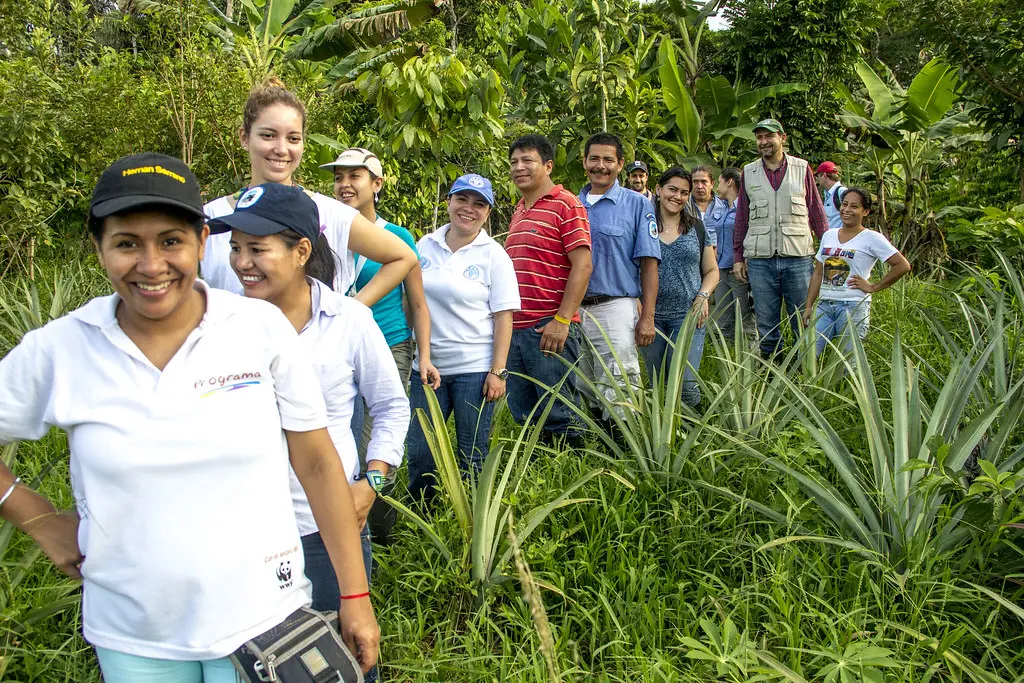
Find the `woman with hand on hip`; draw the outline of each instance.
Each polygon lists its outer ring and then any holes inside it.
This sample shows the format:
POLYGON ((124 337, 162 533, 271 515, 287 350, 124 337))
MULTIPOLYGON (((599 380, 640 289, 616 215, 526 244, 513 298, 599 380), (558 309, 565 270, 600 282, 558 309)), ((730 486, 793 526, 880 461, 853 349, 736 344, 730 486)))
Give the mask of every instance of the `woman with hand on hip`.
MULTIPOLYGON (((420 239, 418 245, 426 299, 431 312, 431 357, 442 378, 436 396, 445 419, 454 412, 459 461, 464 474, 479 474, 488 449, 488 441, 494 405, 505 393, 506 361, 511 341, 513 311, 520 307, 518 284, 511 260, 502 248, 483 229, 495 201, 490 181, 476 174, 468 174, 457 179, 448 193, 449 223, 420 239)), ((414 498, 429 501, 434 493, 433 473, 437 469, 415 412, 417 408, 428 410, 423 382, 413 382, 409 399, 414 413, 408 442, 409 490, 414 498)))
POLYGON ((366 671, 376 662, 379 636, 361 561, 355 511, 342 466, 327 429, 327 415, 314 371, 287 319, 273 306, 212 289, 196 277, 207 235, 198 183, 182 161, 156 153, 123 157, 104 172, 94 191, 88 220, 91 237, 115 292, 29 333, 0 363, 0 443, 41 438, 55 425, 69 434, 71 481, 78 514, 57 513, 47 499, 20 484, 8 468, 0 463, 0 515, 32 536, 59 569, 83 582, 83 628, 86 639, 96 648, 105 683, 234 683, 238 678, 228 656, 248 640, 271 629, 310 601, 288 482, 289 463, 306 492, 346 600, 338 600, 342 634, 366 671))
POLYGON ((655 211, 661 245, 661 261, 659 265, 659 288, 655 311, 655 326, 658 333, 653 343, 643 350, 650 381, 655 383, 672 361, 673 347, 689 315, 697 316, 696 327, 689 346, 681 396, 684 403, 694 408, 700 403, 700 393, 696 377, 702 355, 709 310, 709 298, 718 283, 718 270, 714 245, 709 242, 702 222, 685 211, 690 196, 691 186, 690 174, 680 167, 673 167, 663 173, 656 187, 655 211))
MULTIPOLYGON (((294 174, 300 163, 304 149, 306 114, 303 103, 278 80, 270 79, 250 93, 243 112, 243 123, 239 133, 241 143, 248 153, 251 167, 251 178, 248 186, 234 194, 211 201, 204 207, 208 220, 232 213, 238 200, 249 187, 269 182, 295 185, 294 174)), ((382 264, 379 273, 355 296, 361 303, 371 306, 401 283, 416 263, 416 256, 399 238, 359 215, 357 211, 328 196, 306 191, 318 207, 321 231, 341 260, 333 285, 336 291, 346 292, 354 279, 353 250, 382 264)), ((243 290, 229 263, 230 247, 228 234, 210 237, 202 264, 202 277, 211 286, 241 294, 243 290)))
POLYGON ((829 341, 845 338, 845 350, 852 350, 852 334, 864 339, 869 329, 871 297, 873 293, 884 290, 911 271, 911 264, 881 233, 864 227, 863 220, 870 212, 872 204, 870 193, 861 188, 853 187, 842 193, 839 211, 842 227, 828 230, 822 237, 816 258, 803 315, 804 326, 816 318, 816 353, 820 355, 829 341), (870 282, 871 271, 879 260, 889 265, 889 270, 877 283, 870 282))

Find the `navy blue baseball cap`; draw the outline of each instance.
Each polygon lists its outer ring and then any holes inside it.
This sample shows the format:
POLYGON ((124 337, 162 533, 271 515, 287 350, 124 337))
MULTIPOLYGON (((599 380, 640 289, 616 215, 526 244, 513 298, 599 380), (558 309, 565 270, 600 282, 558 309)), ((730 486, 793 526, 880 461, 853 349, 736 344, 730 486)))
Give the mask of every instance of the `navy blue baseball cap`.
POLYGON ((477 174, 467 174, 458 178, 453 184, 448 194, 449 197, 454 194, 465 191, 471 191, 480 195, 493 207, 495 202, 492 187, 491 180, 477 174))
POLYGON ((236 229, 249 235, 262 236, 277 234, 290 229, 316 244, 320 234, 319 212, 315 203, 300 187, 275 183, 267 183, 248 188, 238 200, 233 213, 209 221, 211 234, 227 232, 236 229))

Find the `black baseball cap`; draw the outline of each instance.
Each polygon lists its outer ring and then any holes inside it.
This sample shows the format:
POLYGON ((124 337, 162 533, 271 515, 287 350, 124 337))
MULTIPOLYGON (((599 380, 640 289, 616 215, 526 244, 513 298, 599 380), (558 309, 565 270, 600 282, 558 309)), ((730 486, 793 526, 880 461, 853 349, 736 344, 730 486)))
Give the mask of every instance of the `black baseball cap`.
POLYGON ((196 217, 203 217, 203 203, 198 181, 183 161, 167 155, 155 153, 141 153, 123 157, 112 164, 102 173, 94 189, 90 207, 90 214, 98 219, 143 206, 157 206, 174 207, 196 217))
POLYGON ((635 160, 626 167, 626 172, 627 174, 637 170, 641 170, 645 173, 649 173, 649 170, 647 166, 644 162, 639 160, 635 160))
POLYGON ((235 229, 252 236, 263 236, 277 234, 290 229, 316 244, 320 234, 319 210, 314 201, 300 187, 275 183, 267 183, 248 188, 238 200, 233 213, 208 221, 212 235, 235 229))

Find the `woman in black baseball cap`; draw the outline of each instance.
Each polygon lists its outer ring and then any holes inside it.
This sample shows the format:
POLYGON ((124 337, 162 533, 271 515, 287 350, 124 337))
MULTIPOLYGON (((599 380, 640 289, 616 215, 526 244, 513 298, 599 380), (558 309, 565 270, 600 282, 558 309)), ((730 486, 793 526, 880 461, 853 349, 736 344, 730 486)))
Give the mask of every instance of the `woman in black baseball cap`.
POLYGON ((356 596, 341 606, 345 639, 367 670, 376 662, 379 631, 369 602, 353 506, 342 463, 327 431, 328 419, 315 372, 288 321, 269 305, 210 288, 196 277, 208 228, 204 225, 199 184, 182 161, 154 153, 121 158, 106 170, 95 187, 88 228, 115 292, 29 333, 0 362, 0 444, 43 437, 53 425, 67 431, 76 513, 57 513, 50 501, 24 485, 0 462, 0 516, 30 535, 60 570, 83 581, 83 631, 95 648, 106 683, 148 683, 171 680, 192 683, 236 683, 236 674, 228 656, 248 640, 276 626, 309 601, 288 477, 289 463, 305 489, 346 594, 356 596))

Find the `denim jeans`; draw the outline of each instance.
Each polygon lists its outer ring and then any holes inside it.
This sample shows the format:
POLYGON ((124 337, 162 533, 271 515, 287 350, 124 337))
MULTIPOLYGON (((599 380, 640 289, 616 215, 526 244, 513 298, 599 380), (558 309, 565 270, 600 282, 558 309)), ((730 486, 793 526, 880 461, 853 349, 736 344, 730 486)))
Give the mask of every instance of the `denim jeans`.
MULTIPOLYGON (((685 322, 685 317, 673 320, 655 320, 656 335, 652 344, 641 349, 651 384, 664 375, 664 370, 670 367, 677 337, 685 322)), ((692 407, 697 407, 701 397, 696 375, 700 365, 706 333, 706 325, 695 329, 687 354, 687 361, 681 394, 682 401, 692 407)))
MULTIPOLYGON (((312 584, 312 609, 325 612, 333 612, 338 610, 340 602, 340 590, 335 572, 325 545, 319 532, 301 537, 305 566, 305 574, 312 584)), ((368 524, 364 526, 360 534, 364 567, 369 585, 372 571, 372 546, 368 524)), ((377 669, 375 665, 364 677, 365 683, 372 683, 377 680, 377 669)))
POLYGON ((751 258, 747 260, 748 276, 754 301, 755 314, 760 340, 760 350, 763 356, 772 357, 780 352, 782 346, 781 323, 781 308, 784 303, 794 334, 799 337, 799 315, 807 296, 813 264, 813 256, 795 257, 774 256, 767 258, 751 258))
POLYGON ((828 341, 841 338, 845 340, 844 347, 845 351, 852 351, 853 346, 852 335, 854 334, 863 339, 867 334, 870 317, 870 299, 864 298, 859 300, 845 301, 839 301, 819 299, 815 310, 816 352, 820 357, 828 341))
POLYGON ((740 308, 743 325, 746 329, 740 331, 753 333, 752 313, 749 298, 750 285, 741 281, 732 273, 731 269, 719 269, 719 282, 714 292, 714 304, 710 317, 717 324, 727 341, 733 342, 735 333, 735 311, 737 304, 740 308))
MULTIPOLYGON (((477 372, 442 376, 440 388, 434 393, 445 421, 454 412, 457 448, 457 457, 465 477, 472 471, 477 476, 480 472, 488 451, 490 430, 495 403, 486 402, 482 392, 488 372, 477 372)), ((407 440, 409 479, 408 490, 414 499, 430 501, 435 493, 434 475, 436 466, 417 415, 418 408, 429 414, 424 385, 418 381, 411 384, 410 399, 412 418, 407 440)))
POLYGON ((510 349, 506 365, 510 373, 507 382, 507 403, 513 418, 520 424, 524 424, 536 407, 535 420, 543 412, 550 397, 545 390, 533 382, 531 378, 549 387, 556 386, 568 372, 570 377, 560 389, 561 400, 555 401, 542 428, 551 433, 578 436, 582 434, 582 424, 568 404, 578 405, 579 398, 572 369, 568 366, 577 363, 580 353, 580 326, 574 323, 570 325, 564 348, 560 356, 545 356, 540 349, 541 330, 552 318, 546 318, 527 328, 513 330, 510 349))

